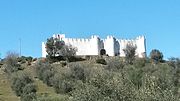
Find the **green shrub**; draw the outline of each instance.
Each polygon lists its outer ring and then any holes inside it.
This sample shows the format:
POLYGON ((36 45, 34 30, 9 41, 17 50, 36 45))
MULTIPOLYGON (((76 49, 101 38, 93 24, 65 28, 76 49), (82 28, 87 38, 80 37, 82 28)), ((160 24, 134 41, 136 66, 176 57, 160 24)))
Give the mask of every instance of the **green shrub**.
MULTIPOLYGON (((79 81, 79 80, 83 82, 83 83, 87 82, 94 74, 96 70, 97 71, 98 70, 94 69, 90 63, 86 63, 82 62, 81 63, 75 62, 73 63, 69 63, 68 65, 68 69, 65 69, 67 70, 63 72, 66 72, 67 78, 69 75, 70 78, 76 80, 74 81, 79 81)), ((63 75, 65 74, 63 73, 62 73, 63 75)))
POLYGON ((34 57, 28 56, 30 57, 26 57, 26 61, 31 62, 32 62, 33 58, 34 57))
POLYGON ((21 60, 21 64, 27 63, 26 62, 26 60, 21 60))
POLYGON ((66 59, 65 60, 63 56, 57 56, 55 57, 51 56, 47 56, 46 58, 50 64, 51 63, 62 61, 65 61, 66 59))
POLYGON ((45 70, 42 74, 43 79, 42 79, 44 83, 48 85, 48 86, 52 86, 53 85, 53 81, 54 71, 50 70, 46 69, 48 70, 45 70))
POLYGON ((143 83, 141 88, 139 89, 136 97, 137 99, 137 101, 178 101, 177 95, 176 97, 173 93, 174 89, 172 85, 169 85, 169 87, 165 89, 163 89, 159 86, 158 82, 159 82, 157 78, 151 75, 145 74, 147 75, 144 75, 143 79, 143 83))
POLYGON ((85 81, 86 77, 85 78, 85 73, 84 68, 86 67, 84 67, 80 64, 79 64, 75 63, 77 64, 72 64, 70 67, 71 73, 71 77, 77 80, 80 80, 85 81))
POLYGON ((146 60, 145 58, 137 58, 133 61, 133 65, 137 68, 141 68, 145 66, 146 60))
POLYGON ((36 99, 36 92, 37 90, 35 85, 31 83, 27 84, 23 89, 23 94, 21 96, 21 101, 31 101, 36 99))
POLYGON ((36 101, 37 98, 36 93, 31 93, 27 94, 23 94, 20 99, 22 100, 20 101, 36 101))
POLYGON ((82 88, 77 89, 72 92, 72 98, 73 96, 72 101, 102 101, 103 97, 100 93, 97 87, 91 86, 93 85, 84 84, 84 86, 82 86, 82 88))
POLYGON ((54 76, 53 82, 53 86, 57 94, 58 93, 64 94, 68 93, 73 90, 74 82, 73 80, 68 78, 68 77, 57 74, 54 76))
POLYGON ((26 85, 32 83, 33 83, 33 81, 31 77, 25 73, 23 72, 16 72, 18 73, 14 73, 12 76, 11 82, 12 80, 11 86, 12 90, 16 93, 17 96, 21 96, 23 94, 23 90, 26 85))
POLYGON ((52 68, 50 64, 46 62, 44 63, 41 61, 40 61, 35 65, 36 71, 36 73, 39 79, 41 80, 49 86, 52 86, 53 85, 53 81, 52 81, 54 74, 54 70, 53 72, 52 68))
POLYGON ((142 86, 142 81, 143 83, 142 78, 143 80, 143 75, 144 75, 142 67, 136 67, 132 65, 128 65, 130 66, 126 67, 125 73, 127 74, 125 74, 126 76, 131 82, 134 86, 134 87, 138 89, 142 86))
POLYGON ((120 59, 112 59, 108 61, 107 60, 107 65, 106 69, 116 71, 120 69, 123 69, 124 65, 125 65, 123 61, 120 61, 120 59))
POLYGON ((68 62, 75 62, 79 61, 83 61, 86 60, 81 57, 75 56, 68 56, 67 58, 65 57, 63 58, 68 59, 68 62))
POLYGON ((60 61, 61 66, 63 67, 67 65, 67 62, 65 61, 60 61))
POLYGON ((40 80, 43 80, 43 76, 44 72, 45 71, 50 69, 50 64, 46 62, 45 63, 41 61, 38 61, 35 66, 36 72, 37 75, 40 80))
POLYGON ((18 59, 16 58, 18 58, 18 54, 16 53, 9 52, 6 57, 5 60, 5 65, 4 63, 5 71, 5 72, 10 74, 19 70, 20 66, 18 63, 18 59))
POLYGON ((22 64, 26 63, 27 61, 29 65, 32 61, 33 59, 30 55, 29 57, 21 56, 22 57, 18 57, 18 62, 20 62, 22 64))
POLYGON ((87 100, 94 101, 102 101, 106 100, 115 101, 132 101, 135 97, 135 91, 133 87, 135 87, 127 80, 123 79, 121 75, 117 73, 117 74, 112 72, 106 71, 101 71, 103 72, 98 72, 95 76, 90 79, 88 83, 85 83, 76 89, 72 91, 72 96, 73 101, 89 101, 87 100))
POLYGON ((163 60, 163 53, 156 49, 154 49, 150 52, 150 56, 151 60, 155 63, 162 62, 163 60))
POLYGON ((134 59, 135 59, 136 49, 137 47, 130 43, 129 42, 126 46, 125 50, 124 48, 123 50, 125 54, 125 59, 127 64, 132 64, 134 59))
POLYGON ((98 59, 97 58, 96 63, 100 64, 107 65, 107 63, 105 59, 98 59))
POLYGON ((33 62, 38 60, 36 59, 38 58, 33 58, 32 62, 33 60, 33 62))

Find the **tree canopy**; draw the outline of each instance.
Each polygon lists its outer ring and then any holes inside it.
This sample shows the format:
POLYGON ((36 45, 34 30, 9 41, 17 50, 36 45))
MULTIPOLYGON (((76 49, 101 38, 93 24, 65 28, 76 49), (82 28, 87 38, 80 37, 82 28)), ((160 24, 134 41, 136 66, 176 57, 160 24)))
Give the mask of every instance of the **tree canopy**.
POLYGON ((153 62, 157 63, 158 62, 162 62, 163 58, 163 56, 162 52, 158 51, 160 50, 154 49, 150 52, 150 58, 151 58, 153 62))
POLYGON ((123 50, 125 54, 125 58, 127 63, 132 64, 135 57, 135 52, 137 47, 131 44, 127 44, 125 49, 123 49, 123 50))

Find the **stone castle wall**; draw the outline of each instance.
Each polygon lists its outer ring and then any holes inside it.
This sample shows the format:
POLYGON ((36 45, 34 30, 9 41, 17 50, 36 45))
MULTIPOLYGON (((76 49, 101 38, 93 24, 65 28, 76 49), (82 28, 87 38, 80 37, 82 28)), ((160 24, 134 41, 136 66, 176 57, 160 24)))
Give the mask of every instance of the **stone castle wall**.
MULTIPOLYGON (((116 39, 115 37, 111 36, 107 36, 107 38, 105 39, 100 39, 98 36, 94 35, 89 39, 77 38, 66 38, 64 34, 56 34, 58 35, 53 35, 54 38, 57 38, 64 41, 66 45, 71 45, 76 48, 77 48, 77 51, 76 55, 99 55, 101 49, 105 49, 107 55, 108 54, 110 56, 114 56, 118 55, 122 57, 126 56, 125 55, 123 49, 125 49, 127 44, 131 44, 137 47, 136 51, 136 55, 139 57, 145 57, 146 51, 145 41, 145 37, 144 36, 140 36, 133 40, 121 39, 116 39)), ((44 41, 42 44, 42 57, 46 57, 47 53, 46 54, 45 43, 44 41)))

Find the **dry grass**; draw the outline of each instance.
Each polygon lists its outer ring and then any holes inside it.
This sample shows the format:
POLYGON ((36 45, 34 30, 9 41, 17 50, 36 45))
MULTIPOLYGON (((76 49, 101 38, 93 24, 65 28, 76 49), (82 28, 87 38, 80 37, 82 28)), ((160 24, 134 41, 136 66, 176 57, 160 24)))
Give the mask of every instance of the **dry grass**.
POLYGON ((49 87, 40 80, 35 77, 37 77, 35 71, 35 67, 33 66, 28 66, 30 67, 26 67, 26 69, 24 71, 28 73, 29 73, 30 77, 31 75, 35 82, 35 84, 37 87, 37 95, 41 95, 45 94, 55 96, 59 94, 56 94, 53 88, 54 87, 49 87))
POLYGON ((0 101, 20 101, 20 100, 15 94, 12 90, 10 84, 10 82, 9 82, 6 74, 0 69, 0 101))
MULTIPOLYGON (((9 82, 7 74, 2 71, 0 67, 0 101, 20 101, 20 97, 17 97, 13 91, 12 92, 10 81, 9 82)), ((49 87, 41 81, 37 79, 34 78, 35 77, 36 77, 36 73, 35 72, 34 67, 30 66, 27 67, 26 65, 26 69, 24 71, 28 73, 31 77, 32 75, 32 79, 33 77, 35 82, 35 85, 37 85, 37 95, 41 95, 46 94, 49 96, 59 96, 59 94, 56 94, 53 88, 51 87, 49 87)))

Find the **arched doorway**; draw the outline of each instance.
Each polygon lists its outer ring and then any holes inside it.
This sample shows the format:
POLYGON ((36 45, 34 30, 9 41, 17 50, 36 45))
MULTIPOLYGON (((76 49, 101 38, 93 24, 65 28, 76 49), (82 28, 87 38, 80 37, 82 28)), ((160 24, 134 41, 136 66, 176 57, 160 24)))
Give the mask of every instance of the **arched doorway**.
POLYGON ((106 55, 106 50, 105 49, 101 49, 100 51, 100 55, 106 55))

